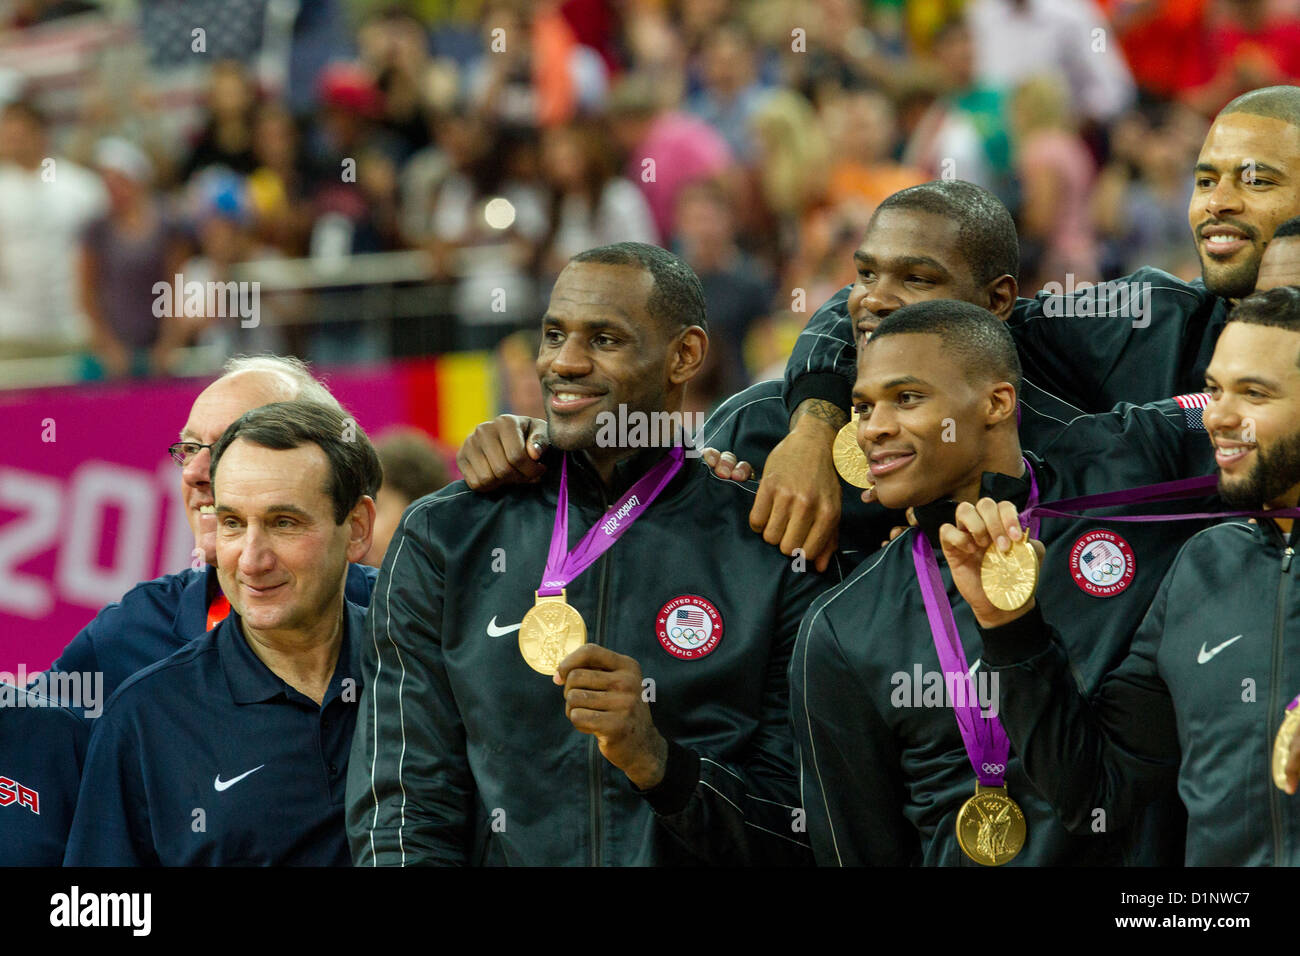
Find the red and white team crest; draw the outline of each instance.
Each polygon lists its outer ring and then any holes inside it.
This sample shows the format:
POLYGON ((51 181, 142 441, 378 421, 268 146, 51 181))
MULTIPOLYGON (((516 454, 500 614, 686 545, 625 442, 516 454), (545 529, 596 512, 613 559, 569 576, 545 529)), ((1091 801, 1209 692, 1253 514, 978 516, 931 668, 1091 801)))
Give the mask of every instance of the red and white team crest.
POLYGON ((1100 597, 1112 597, 1124 591, 1130 584, 1134 576, 1136 564, 1134 554, 1129 544, 1123 538, 1107 530, 1097 530, 1088 533, 1079 538, 1072 547, 1069 560, 1071 573, 1077 585, 1087 593, 1100 597))
POLYGON ((657 616, 656 623, 657 636, 664 649, 674 657, 690 660, 700 658, 712 652, 720 642, 723 632, 723 621, 716 607, 709 601, 697 595, 684 595, 672 599, 663 606, 657 616))

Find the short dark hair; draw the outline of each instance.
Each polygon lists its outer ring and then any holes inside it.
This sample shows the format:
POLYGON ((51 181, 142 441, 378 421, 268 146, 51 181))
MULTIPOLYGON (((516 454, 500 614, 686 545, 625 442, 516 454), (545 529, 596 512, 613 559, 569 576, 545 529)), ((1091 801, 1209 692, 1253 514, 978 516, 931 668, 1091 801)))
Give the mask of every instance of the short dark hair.
POLYGON ((395 491, 410 503, 440 489, 451 481, 446 462, 431 439, 421 430, 410 426, 389 431, 376 439, 375 447, 383 468, 383 488, 395 491))
POLYGON ((1274 232, 1273 238, 1282 238, 1300 235, 1300 215, 1289 219, 1280 224, 1274 232))
POLYGON ((1216 118, 1235 113, 1243 113, 1281 120, 1293 126, 1300 126, 1300 86, 1288 85, 1279 85, 1251 90, 1236 97, 1220 110, 1216 118))
POLYGON ((940 337, 945 349, 955 354, 965 369, 970 382, 981 376, 988 376, 993 380, 1010 382, 1019 394, 1022 381, 1022 371, 1014 339, 1003 321, 985 308, 960 300, 936 299, 907 305, 891 313, 883 319, 863 346, 863 351, 884 337, 902 334, 934 334, 940 337))
POLYGON ((310 401, 288 401, 268 404, 248 411, 224 431, 211 450, 210 480, 214 488, 220 459, 234 441, 241 438, 253 444, 276 450, 290 450, 312 442, 321 448, 330 465, 330 475, 326 491, 333 503, 335 524, 340 526, 363 495, 375 497, 383 479, 382 465, 368 438, 355 421, 339 410, 310 401))
POLYGON ((881 213, 890 209, 900 210, 913 209, 934 214, 955 221, 958 225, 958 243, 976 282, 982 286, 1003 275, 1018 277, 1019 265, 1019 243, 1014 221, 1004 204, 989 191, 973 183, 962 180, 935 180, 895 192, 881 202, 873 214, 868 226, 868 233, 881 213))
MULTIPOLYGON (((1300 333, 1300 287, 1290 285, 1276 287, 1266 291, 1254 293, 1240 300, 1227 316, 1224 324, 1238 322, 1238 323, 1272 327, 1300 333)), ((1297 353, 1297 365, 1300 366, 1300 349, 1297 353)))
POLYGON ((628 241, 598 247, 576 254, 570 262, 637 266, 651 273, 655 285, 647 301, 647 312, 666 329, 672 332, 694 325, 707 331, 706 306, 701 282, 691 267, 680 258, 667 250, 651 244, 628 241))

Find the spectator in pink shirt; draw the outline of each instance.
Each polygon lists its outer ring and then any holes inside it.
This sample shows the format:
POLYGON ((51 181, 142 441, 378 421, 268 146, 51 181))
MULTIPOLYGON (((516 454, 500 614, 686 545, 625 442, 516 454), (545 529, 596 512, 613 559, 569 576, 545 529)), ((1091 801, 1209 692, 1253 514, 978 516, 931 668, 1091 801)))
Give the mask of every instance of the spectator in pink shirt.
POLYGON ((641 77, 629 77, 620 83, 611 96, 610 109, 616 141, 627 155, 626 176, 639 185, 649 205, 661 241, 672 235, 677 194, 684 185, 719 174, 732 165, 733 156, 723 137, 704 121, 684 113, 660 107, 652 87, 641 77))
POLYGON ((1064 282, 1066 274, 1072 274, 1077 282, 1099 280, 1098 252, 1090 202, 1097 169, 1091 155, 1073 126, 1068 104, 1068 93, 1060 79, 1046 74, 1022 84, 1012 97, 1011 112, 1015 146, 1015 167, 1021 188, 1019 232, 1022 251, 1021 271, 1028 288, 1037 288, 1049 281, 1064 282))

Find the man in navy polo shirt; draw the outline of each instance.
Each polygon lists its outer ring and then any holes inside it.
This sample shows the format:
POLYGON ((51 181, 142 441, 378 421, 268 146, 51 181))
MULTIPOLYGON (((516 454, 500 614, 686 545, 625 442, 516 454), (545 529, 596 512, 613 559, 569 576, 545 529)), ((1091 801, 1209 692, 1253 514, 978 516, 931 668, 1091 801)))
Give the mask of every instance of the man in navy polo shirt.
MULTIPOLYGON (((224 374, 198 395, 177 442, 168 449, 182 471, 182 498, 196 543, 194 554, 197 566, 136 585, 119 601, 107 605, 78 633, 48 670, 52 672, 103 673, 103 694, 108 696, 133 673, 172 654, 218 624, 229 612, 229 604, 218 585, 214 539, 216 523, 212 510, 209 450, 230 424, 247 411, 271 402, 295 400, 315 401, 342 413, 338 402, 298 359, 267 355, 232 359, 225 367, 224 374)), ((346 598, 364 607, 368 602, 377 570, 359 564, 349 567, 346 598)), ((98 713, 88 712, 82 716, 98 717, 98 713)), ((365 492, 374 497, 377 487, 365 492)))
POLYGON ((368 490, 378 487, 383 473, 370 441, 344 414, 312 402, 273 403, 244 414, 212 446, 218 578, 233 611, 217 628, 127 680, 113 695, 93 734, 65 860, 67 865, 349 865, 350 859, 344 828, 344 787, 360 689, 356 653, 365 610, 344 599, 347 568, 370 547, 376 506, 368 490))
POLYGON ((89 728, 85 721, 47 696, 0 682, 0 866, 56 866, 61 863, 75 805, 80 775, 86 751, 89 728))

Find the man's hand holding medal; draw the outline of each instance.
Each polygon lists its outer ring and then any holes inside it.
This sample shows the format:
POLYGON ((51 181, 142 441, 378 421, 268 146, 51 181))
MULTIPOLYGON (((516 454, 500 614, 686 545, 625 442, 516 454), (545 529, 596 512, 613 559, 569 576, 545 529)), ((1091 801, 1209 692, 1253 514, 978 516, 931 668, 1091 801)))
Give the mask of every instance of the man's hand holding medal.
POLYGON ((644 700, 641 668, 635 659, 595 644, 584 644, 561 661, 553 680, 564 687, 565 714, 576 730, 595 736, 602 755, 626 774, 633 784, 642 790, 652 789, 663 780, 667 764, 668 746, 666 739, 655 728, 648 703, 644 700))
POLYGON ((939 533, 940 542, 954 582, 982 628, 994 628, 1014 621, 1034 607, 1039 566, 1044 554, 1043 542, 1030 539, 1021 525, 1017 505, 1008 501, 996 502, 989 498, 982 498, 974 504, 963 502, 956 509, 955 522, 943 525, 939 533))

